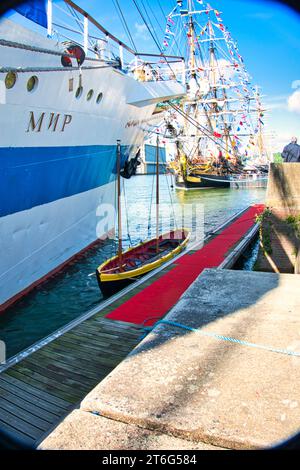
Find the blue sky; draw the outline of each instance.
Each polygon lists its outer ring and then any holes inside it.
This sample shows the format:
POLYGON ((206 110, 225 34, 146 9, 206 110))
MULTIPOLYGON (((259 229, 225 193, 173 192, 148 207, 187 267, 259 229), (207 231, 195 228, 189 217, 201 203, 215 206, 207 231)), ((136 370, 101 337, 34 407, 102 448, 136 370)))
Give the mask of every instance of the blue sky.
MULTIPOLYGON (((282 4, 266 0, 211 0, 209 5, 222 12, 223 23, 228 27, 232 35, 238 42, 240 51, 254 83, 260 86, 264 97, 264 101, 269 111, 265 119, 268 133, 275 132, 277 136, 275 146, 279 150, 294 133, 300 138, 300 16, 282 4)), ((125 42, 129 43, 115 7, 113 0, 75 0, 76 3, 92 15, 109 30, 125 42)), ((132 0, 118 0, 121 6, 133 37, 140 51, 159 52, 138 13, 132 0)), ((176 4, 175 0, 136 0, 138 4, 144 3, 148 9, 150 5, 161 25, 165 28, 165 19, 161 11, 160 5, 167 14, 176 4)), ((156 20, 152 17, 153 22, 157 27, 157 32, 163 41, 163 35, 158 26, 156 20)))
MULTIPOLYGON (((223 22, 229 29, 232 35, 238 42, 240 51, 254 83, 260 86, 264 97, 264 101, 269 112, 266 116, 266 130, 268 134, 275 133, 276 137, 274 142, 275 148, 279 150, 290 138, 294 134, 300 137, 300 16, 289 8, 279 3, 270 1, 236 0, 210 0, 210 5, 218 10, 222 11, 223 22), (293 112, 288 107, 288 99, 293 94, 291 100, 293 112), (294 88, 297 84, 299 79, 299 88, 294 88)), ((83 0, 78 0, 78 4, 100 19, 111 31, 126 41, 126 37, 112 0, 103 1, 83 0)), ((131 0, 119 0, 134 38, 140 49, 157 52, 157 48, 148 33, 131 0)), ((144 0, 146 6, 150 5, 155 11, 158 19, 163 23, 164 19, 158 5, 158 0, 152 0, 148 2, 144 0)), ((176 1, 168 0, 159 0, 163 8, 168 13, 173 7, 176 1)), ((157 29, 158 35, 161 30, 157 29)))

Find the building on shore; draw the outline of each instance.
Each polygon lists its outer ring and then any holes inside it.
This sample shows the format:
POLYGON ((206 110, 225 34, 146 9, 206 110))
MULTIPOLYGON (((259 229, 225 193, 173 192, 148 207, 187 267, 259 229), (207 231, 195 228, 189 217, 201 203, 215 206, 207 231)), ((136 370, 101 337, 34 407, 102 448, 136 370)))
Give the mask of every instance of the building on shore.
MULTIPOLYGON (((137 169, 137 174, 141 175, 156 174, 156 152, 157 150, 156 145, 146 143, 142 146, 141 151, 140 159, 141 163, 137 169)), ((167 170, 166 151, 165 146, 159 146, 159 170, 160 174, 165 174, 167 170)))

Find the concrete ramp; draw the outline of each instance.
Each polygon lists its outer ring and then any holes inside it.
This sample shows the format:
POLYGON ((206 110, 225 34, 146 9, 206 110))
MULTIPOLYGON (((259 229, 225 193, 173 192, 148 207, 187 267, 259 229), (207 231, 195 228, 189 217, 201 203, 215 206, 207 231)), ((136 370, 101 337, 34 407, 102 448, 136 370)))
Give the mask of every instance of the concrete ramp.
POLYGON ((300 426, 300 305, 299 290, 300 276, 295 275, 209 269, 204 271, 181 298, 165 319, 195 328, 199 331, 189 331, 170 324, 161 323, 135 348, 131 354, 82 401, 80 408, 81 418, 87 418, 95 430, 95 423, 99 424, 92 444, 86 439, 87 429, 81 428, 81 422, 75 414, 71 415, 41 444, 41 448, 72 448, 72 436, 87 449, 102 441, 109 445, 108 436, 114 436, 108 449, 122 442, 122 426, 116 427, 117 422, 127 426, 134 426, 135 443, 149 432, 159 434, 155 445, 176 445, 165 437, 171 436, 195 449, 209 445, 233 449, 249 449, 269 446, 297 432, 300 426), (106 417, 105 428, 101 424, 106 417))

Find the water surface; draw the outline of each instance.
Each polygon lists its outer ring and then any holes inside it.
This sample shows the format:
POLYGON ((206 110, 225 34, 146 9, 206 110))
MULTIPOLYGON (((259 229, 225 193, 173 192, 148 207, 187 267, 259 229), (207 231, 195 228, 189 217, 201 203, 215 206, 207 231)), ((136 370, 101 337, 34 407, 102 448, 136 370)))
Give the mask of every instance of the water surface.
MULTIPOLYGON (((92 274, 100 263, 115 253, 116 247, 114 240, 107 240, 100 246, 96 247, 61 273, 25 297, 3 314, 0 318, 0 339, 6 342, 7 358, 12 356, 71 321, 96 305, 102 298, 97 283, 96 277, 92 274)), ((216 189, 185 191, 172 188, 170 177, 161 177, 160 184, 160 197, 163 208, 163 217, 168 216, 166 208, 169 207, 171 212, 177 213, 182 204, 202 204, 204 212, 204 230, 206 234, 224 222, 230 217, 251 204, 264 202, 265 190, 260 188, 235 190, 223 189, 216 189)), ((133 244, 144 238, 148 238, 149 209, 151 201, 155 198, 154 177, 150 176, 136 176, 125 182, 125 189, 128 217, 128 224, 124 221, 123 233, 124 239, 124 245, 128 245, 127 228, 130 233, 133 244)), ((153 218, 150 222, 150 228, 155 234, 153 218)), ((122 212, 126 213, 126 207, 122 212)))

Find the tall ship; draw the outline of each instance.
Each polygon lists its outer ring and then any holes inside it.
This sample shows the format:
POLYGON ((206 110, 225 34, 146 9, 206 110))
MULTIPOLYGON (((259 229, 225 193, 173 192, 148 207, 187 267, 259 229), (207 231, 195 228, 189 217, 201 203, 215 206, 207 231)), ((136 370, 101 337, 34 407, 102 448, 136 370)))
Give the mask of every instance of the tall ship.
POLYGON ((163 43, 164 51, 169 54, 175 49, 184 56, 183 71, 188 91, 185 98, 173 102, 166 118, 166 127, 169 138, 173 139, 173 148, 170 167, 175 174, 177 187, 185 189, 220 187, 228 187, 236 181, 265 179, 268 166, 268 157, 264 141, 264 128, 265 110, 262 103, 259 88, 253 85, 237 43, 222 20, 222 13, 203 0, 178 1, 167 18, 165 36, 163 43))
MULTIPOLYGON (((12 16, 1 19, 0 26, 0 195, 0 311, 2 311, 48 276, 60 269, 79 253, 108 236, 114 228, 115 212, 116 164, 117 139, 121 142, 121 172, 126 178, 135 172, 137 155, 144 138, 143 127, 153 119, 158 103, 182 98, 186 86, 169 73, 155 72, 162 55, 139 53, 111 34, 94 18, 70 0, 57 2, 36 0, 20 5, 12 16), (144 66, 147 56, 151 56, 151 69, 144 66)), ((172 62, 182 63, 182 58, 174 56, 172 62)))

